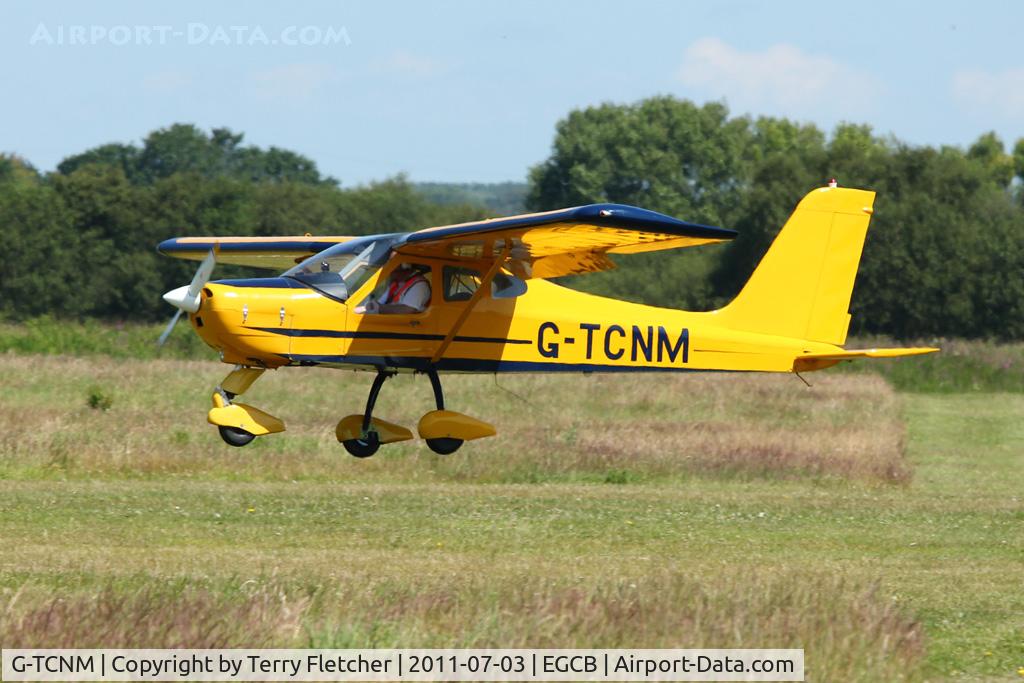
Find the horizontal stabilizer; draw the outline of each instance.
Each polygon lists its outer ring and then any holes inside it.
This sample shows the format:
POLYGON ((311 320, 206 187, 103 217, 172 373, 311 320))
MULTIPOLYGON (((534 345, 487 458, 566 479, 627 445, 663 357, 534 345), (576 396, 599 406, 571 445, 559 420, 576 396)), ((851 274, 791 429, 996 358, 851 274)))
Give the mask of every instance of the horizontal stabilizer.
POLYGON ((891 348, 852 350, 846 350, 826 353, 812 354, 807 354, 797 357, 794 361, 794 372, 817 370, 832 366, 841 361, 862 358, 891 358, 920 355, 938 352, 939 348, 927 347, 911 347, 907 348, 891 348))
POLYGON ((801 358, 831 360, 842 360, 865 357, 874 358, 887 358, 920 355, 937 352, 939 348, 927 347, 912 347, 908 348, 888 348, 878 349, 848 350, 839 352, 819 354, 807 354, 800 357, 801 358))

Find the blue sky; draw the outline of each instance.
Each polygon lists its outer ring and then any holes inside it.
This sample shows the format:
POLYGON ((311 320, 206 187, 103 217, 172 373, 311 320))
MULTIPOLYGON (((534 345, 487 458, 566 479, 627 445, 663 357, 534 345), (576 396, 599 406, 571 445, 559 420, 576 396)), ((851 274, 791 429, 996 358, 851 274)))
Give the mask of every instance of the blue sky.
POLYGON ((313 158, 323 171, 351 185, 406 172, 416 181, 518 181, 549 153, 556 122, 572 109, 605 102, 628 102, 665 93, 698 101, 725 99, 734 113, 782 115, 829 129, 842 119, 865 123, 913 144, 967 144, 987 130, 995 130, 1009 146, 1024 134, 1024 52, 1021 48, 1024 2, 605 2, 299 2, 46 3, 0 1, 0 151, 15 152, 45 171, 70 154, 110 141, 139 141, 148 131, 180 121, 244 132, 248 143, 287 147, 313 158))

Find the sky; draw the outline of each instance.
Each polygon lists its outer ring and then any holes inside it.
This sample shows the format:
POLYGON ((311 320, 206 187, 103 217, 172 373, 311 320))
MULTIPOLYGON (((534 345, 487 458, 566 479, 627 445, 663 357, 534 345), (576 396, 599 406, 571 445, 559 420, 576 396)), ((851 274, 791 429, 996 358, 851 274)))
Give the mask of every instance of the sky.
POLYGON ((589 0, 576 2, 208 2, 0 2, 0 151, 18 154, 46 172, 67 156, 107 142, 140 142, 148 132, 180 121, 245 133, 245 143, 288 148, 314 159, 321 171, 350 186, 405 173, 414 181, 487 182, 524 181, 530 168, 549 156, 557 122, 574 109, 610 102, 627 104, 656 94, 699 101, 723 100, 734 114, 785 116, 830 130, 841 120, 870 124, 875 131, 914 144, 966 146, 984 132, 994 129, 1009 147, 1024 134, 1024 50, 1020 50, 1023 2, 749 2, 745 1, 663 2, 589 0))

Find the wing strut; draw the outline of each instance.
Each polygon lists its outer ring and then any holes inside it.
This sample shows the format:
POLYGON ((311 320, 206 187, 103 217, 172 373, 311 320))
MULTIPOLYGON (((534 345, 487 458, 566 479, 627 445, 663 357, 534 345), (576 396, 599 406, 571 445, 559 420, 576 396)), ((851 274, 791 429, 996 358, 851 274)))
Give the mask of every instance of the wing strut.
POLYGON ((510 252, 510 246, 506 246, 500 257, 496 258, 466 305, 431 359, 430 364, 436 364, 450 345, 472 310, 481 298, 500 268, 507 258, 510 252))

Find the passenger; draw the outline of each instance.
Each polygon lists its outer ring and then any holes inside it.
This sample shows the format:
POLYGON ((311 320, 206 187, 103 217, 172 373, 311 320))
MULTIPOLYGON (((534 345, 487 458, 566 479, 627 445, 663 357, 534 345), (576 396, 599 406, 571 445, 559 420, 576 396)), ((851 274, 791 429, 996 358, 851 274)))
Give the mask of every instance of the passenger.
POLYGON ((431 287, 427 277, 415 269, 408 263, 401 263, 390 274, 387 287, 382 295, 376 299, 371 299, 363 306, 356 306, 355 313, 363 313, 404 314, 417 313, 424 311, 429 304, 431 297, 431 287))

